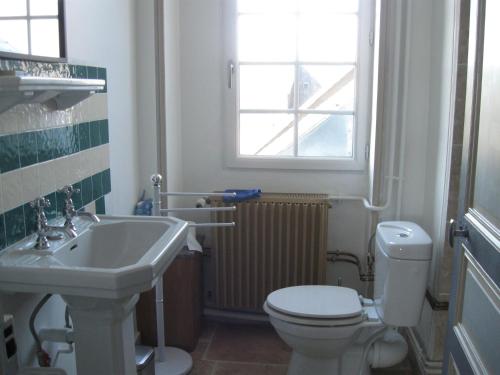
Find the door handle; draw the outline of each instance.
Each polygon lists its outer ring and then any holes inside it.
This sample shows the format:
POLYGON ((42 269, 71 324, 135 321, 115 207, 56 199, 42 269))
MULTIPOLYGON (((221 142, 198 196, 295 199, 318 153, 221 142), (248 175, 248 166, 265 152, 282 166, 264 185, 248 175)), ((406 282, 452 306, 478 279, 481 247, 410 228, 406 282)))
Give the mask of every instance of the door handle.
POLYGON ((469 235, 469 234, 468 230, 466 226, 462 226, 456 227, 456 223, 454 219, 450 219, 449 223, 448 240, 450 247, 454 248, 454 238, 457 237, 461 237, 467 239, 468 239, 469 235))

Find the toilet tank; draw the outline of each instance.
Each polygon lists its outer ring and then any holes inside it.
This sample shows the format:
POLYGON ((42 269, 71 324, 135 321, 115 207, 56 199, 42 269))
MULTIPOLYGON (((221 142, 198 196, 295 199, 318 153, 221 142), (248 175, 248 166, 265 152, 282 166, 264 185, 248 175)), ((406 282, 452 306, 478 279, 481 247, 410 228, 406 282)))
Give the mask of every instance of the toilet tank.
POLYGON ((376 234, 375 257, 375 276, 374 299, 377 312, 382 321, 387 325, 401 327, 409 327, 416 326, 419 320, 424 300, 428 274, 432 253, 432 241, 428 234, 415 223, 400 221, 389 221, 378 224, 376 234))

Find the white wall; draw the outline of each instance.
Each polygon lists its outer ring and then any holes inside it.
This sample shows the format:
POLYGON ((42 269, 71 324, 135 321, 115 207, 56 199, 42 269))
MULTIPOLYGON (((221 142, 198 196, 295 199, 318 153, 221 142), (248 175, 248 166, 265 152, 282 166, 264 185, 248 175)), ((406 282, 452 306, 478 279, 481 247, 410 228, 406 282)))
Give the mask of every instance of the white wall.
MULTIPOLYGON (((67 42, 69 62, 106 67, 108 83, 108 114, 110 134, 110 157, 112 185, 112 193, 106 197, 106 206, 109 213, 116 214, 130 214, 138 195, 138 161, 136 99, 135 37, 134 0, 85 0, 65 0, 67 42)), ((17 294, 13 295, 0 295, 0 314, 4 311, 15 314, 19 354, 22 366, 34 364, 34 343, 28 331, 28 319, 36 303, 41 299, 42 295, 17 294)), ((37 327, 62 327, 64 323, 64 311, 65 305, 59 297, 55 295, 42 310, 37 320, 37 327)), ((75 374, 71 356, 61 356, 61 362, 68 371, 68 375, 75 374)))
MULTIPOLYGON (((166 58, 165 67, 165 98, 166 120, 166 138, 167 162, 166 166, 167 172, 167 184, 166 188, 170 191, 183 191, 183 158, 182 150, 183 146, 182 137, 181 89, 180 41, 180 4, 181 0, 165 0, 165 7, 164 11, 165 23, 165 54, 166 58)), ((174 197, 169 197, 169 207, 178 207, 181 203, 174 197)))
POLYGON ((137 116, 136 107, 135 55, 135 25, 134 14, 135 8, 133 0, 109 0, 105 1, 97 0, 65 0, 66 18, 67 49, 70 62, 101 66, 107 67, 108 91, 108 108, 110 135, 110 153, 112 192, 106 199, 107 208, 110 213, 117 214, 131 214, 139 193, 138 178, 137 116))
MULTIPOLYGON (((300 171, 240 169, 227 168, 224 163, 224 126, 222 122, 222 88, 225 64, 223 60, 221 0, 182 0, 180 4, 180 43, 182 129, 183 188, 187 191, 209 191, 230 188, 249 188, 258 187, 267 192, 300 192, 367 195, 367 175, 363 173, 339 173, 320 171, 300 171)), ((332 226, 331 249, 338 248, 360 254, 365 254, 367 235, 367 214, 357 203, 346 202, 332 208, 332 222, 343 223, 340 228, 332 226)))
POLYGON ((136 81, 137 93, 136 92, 138 135, 138 159, 139 163, 138 178, 139 191, 146 190, 147 196, 151 197, 152 193, 150 176, 158 172, 157 153, 157 121, 156 117, 157 113, 156 101, 155 48, 154 21, 154 0, 135 1, 136 37, 137 42, 135 58, 137 79, 136 81))

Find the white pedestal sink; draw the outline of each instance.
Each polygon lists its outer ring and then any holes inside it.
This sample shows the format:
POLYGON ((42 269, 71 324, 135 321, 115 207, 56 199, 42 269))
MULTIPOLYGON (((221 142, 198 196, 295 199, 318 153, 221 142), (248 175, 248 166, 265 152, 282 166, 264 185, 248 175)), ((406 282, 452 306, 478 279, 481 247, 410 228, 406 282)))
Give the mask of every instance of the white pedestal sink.
POLYGON ((135 361, 135 343, 132 313, 140 292, 151 289, 185 244, 189 223, 170 217, 125 217, 101 216, 101 223, 91 224, 81 219, 75 222, 79 235, 76 239, 55 241, 49 250, 38 250, 31 248, 33 239, 27 239, 8 248, 0 254, 0 290, 7 292, 20 292, 60 294, 68 304, 74 326, 77 375, 114 374, 136 374, 135 361))

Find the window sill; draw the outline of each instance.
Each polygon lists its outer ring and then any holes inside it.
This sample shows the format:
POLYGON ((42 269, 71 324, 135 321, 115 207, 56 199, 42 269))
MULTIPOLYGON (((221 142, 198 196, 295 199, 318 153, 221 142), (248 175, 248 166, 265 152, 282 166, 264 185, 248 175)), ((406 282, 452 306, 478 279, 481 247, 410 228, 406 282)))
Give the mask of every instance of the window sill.
POLYGON ((252 157, 235 156, 231 157, 228 157, 225 164, 229 168, 267 169, 282 170, 315 170, 347 172, 361 172, 365 170, 366 162, 354 159, 331 159, 309 158, 286 158, 252 157))

